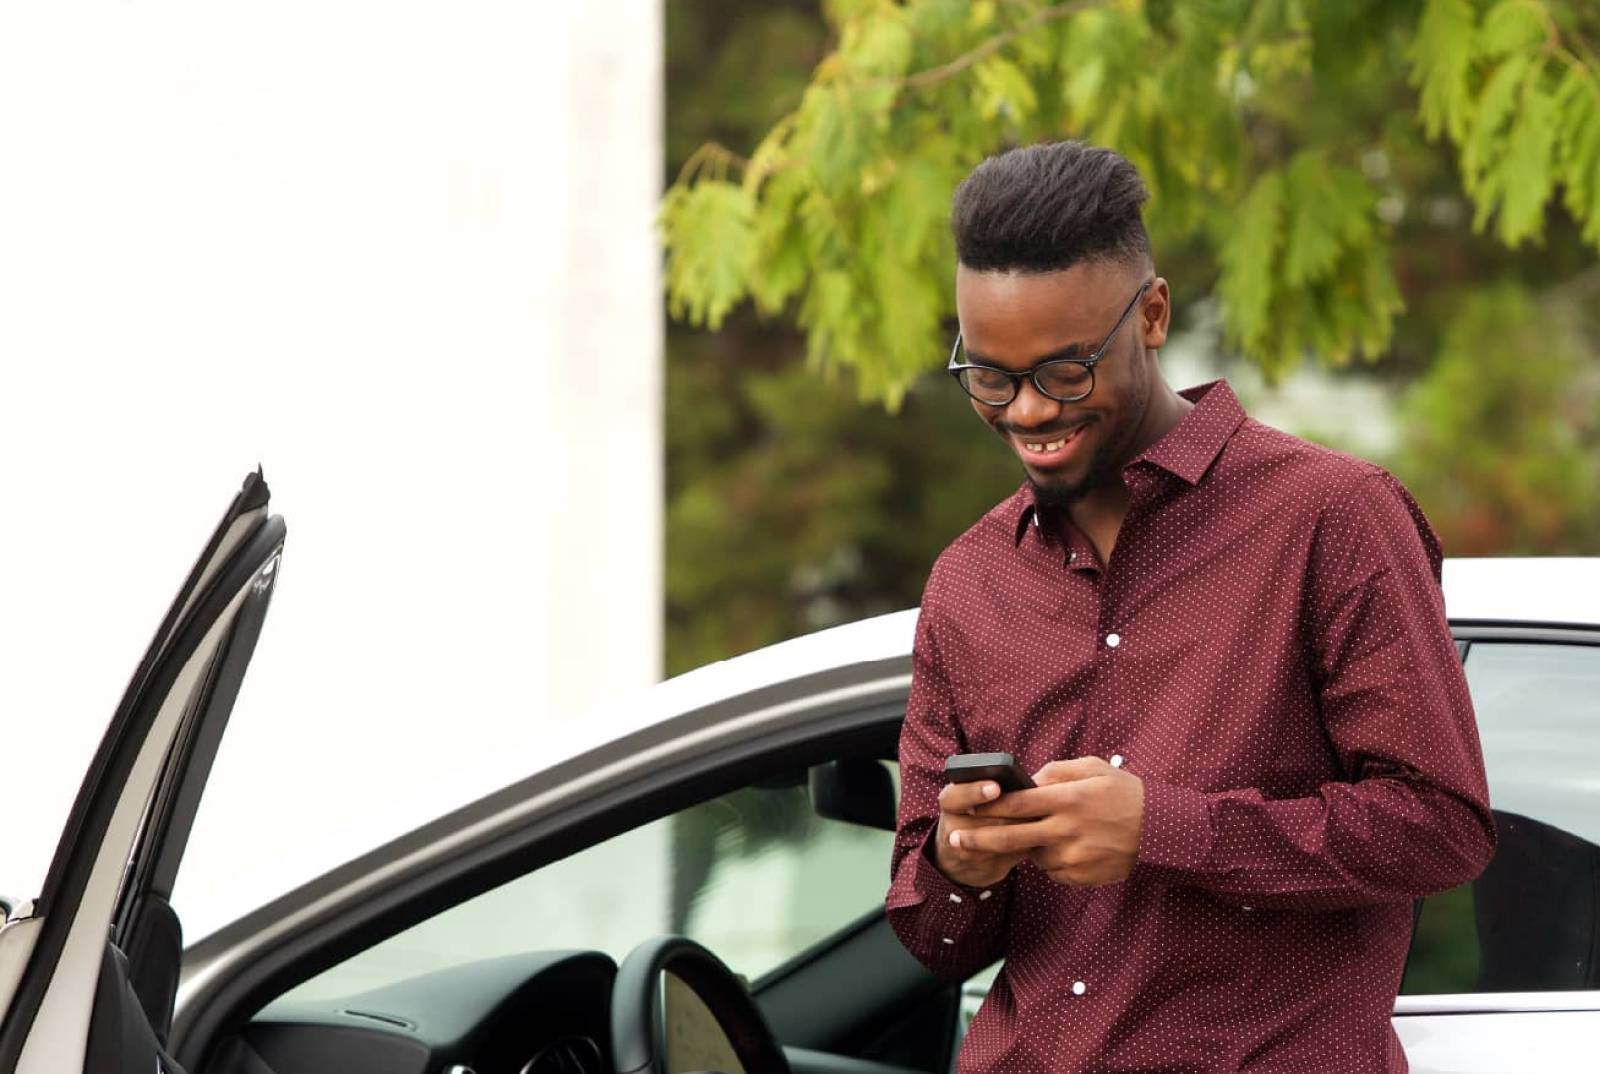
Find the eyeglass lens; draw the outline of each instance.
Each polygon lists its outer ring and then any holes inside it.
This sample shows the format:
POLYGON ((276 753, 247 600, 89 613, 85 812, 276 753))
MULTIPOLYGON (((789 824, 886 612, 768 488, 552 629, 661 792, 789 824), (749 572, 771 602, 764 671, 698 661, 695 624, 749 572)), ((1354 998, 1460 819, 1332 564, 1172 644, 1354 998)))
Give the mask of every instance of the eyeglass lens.
MULTIPOLYGON (((1035 372, 1036 385, 1048 395, 1068 400, 1085 392, 1092 378, 1092 371, 1081 363, 1062 361, 1042 364, 1035 372)), ((1014 395, 1014 383, 1011 377, 1001 371, 979 367, 961 370, 959 375, 963 388, 981 402, 999 404, 1009 402, 1014 395)))

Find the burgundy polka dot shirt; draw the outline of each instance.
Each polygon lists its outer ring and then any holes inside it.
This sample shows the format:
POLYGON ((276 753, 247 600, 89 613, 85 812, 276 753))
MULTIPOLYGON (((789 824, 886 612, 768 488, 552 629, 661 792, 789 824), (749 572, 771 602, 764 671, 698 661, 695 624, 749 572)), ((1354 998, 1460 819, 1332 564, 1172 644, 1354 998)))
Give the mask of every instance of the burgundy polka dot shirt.
POLYGON ((1301 440, 1248 418, 1224 380, 1182 391, 1195 405, 1171 431, 1122 470, 1132 501, 1107 564, 1066 518, 1036 514, 1027 481, 941 553, 926 584, 915 634, 912 684, 899 748, 903 790, 886 904, 890 921, 909 952, 941 977, 962 980, 1002 957, 1004 967, 971 1025, 957 1061, 959 1072, 1404 1072, 1408 1065, 1389 1021, 1411 934, 1413 899, 1472 880, 1492 857, 1495 839, 1473 710, 1442 605, 1439 540, 1407 490, 1381 467, 1301 440), (1051 761, 1094 754, 1144 780, 1145 814, 1133 873, 1121 883, 1096 887, 1059 886, 1026 860, 990 890, 950 882, 932 861, 943 762, 951 753, 1010 751, 1028 773, 1051 761))

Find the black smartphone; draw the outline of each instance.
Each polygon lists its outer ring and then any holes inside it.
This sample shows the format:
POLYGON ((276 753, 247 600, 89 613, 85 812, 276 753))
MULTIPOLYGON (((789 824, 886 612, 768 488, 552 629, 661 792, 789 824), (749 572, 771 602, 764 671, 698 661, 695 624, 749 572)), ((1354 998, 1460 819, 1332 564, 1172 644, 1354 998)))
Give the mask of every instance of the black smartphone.
POLYGON ((947 781, 959 783, 991 780, 997 783, 1003 792, 1016 791, 1036 787, 1031 777, 1020 768, 1011 754, 1003 752, 958 754, 949 757, 944 768, 947 781))

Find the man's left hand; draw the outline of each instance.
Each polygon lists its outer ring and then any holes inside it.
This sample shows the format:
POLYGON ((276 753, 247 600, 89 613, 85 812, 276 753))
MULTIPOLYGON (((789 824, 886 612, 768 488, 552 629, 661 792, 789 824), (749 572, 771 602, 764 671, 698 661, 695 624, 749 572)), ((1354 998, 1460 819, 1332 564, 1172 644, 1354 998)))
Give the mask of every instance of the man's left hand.
POLYGON ((1033 776, 1037 788, 1005 793, 995 801, 974 807, 975 816, 1009 818, 1028 822, 961 831, 962 848, 1000 853, 1027 850, 1030 861, 1056 882, 1067 885, 1092 886, 1121 882, 1133 868, 1143 819, 1143 780, 1095 756, 1048 763, 1033 776))

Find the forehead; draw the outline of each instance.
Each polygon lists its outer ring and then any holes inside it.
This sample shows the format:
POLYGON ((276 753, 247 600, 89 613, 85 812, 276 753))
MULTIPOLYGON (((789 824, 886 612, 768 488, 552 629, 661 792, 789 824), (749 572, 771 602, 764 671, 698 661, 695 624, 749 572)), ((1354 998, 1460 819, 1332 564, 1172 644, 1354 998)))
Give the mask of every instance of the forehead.
POLYGON ((993 360, 1026 364, 1075 343, 1088 350, 1099 345, 1139 283, 1134 270, 1116 263, 1098 262, 1047 273, 979 271, 958 265, 956 280, 956 303, 963 338, 968 349, 993 360))

